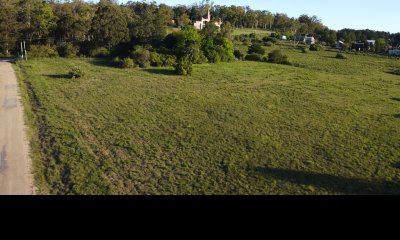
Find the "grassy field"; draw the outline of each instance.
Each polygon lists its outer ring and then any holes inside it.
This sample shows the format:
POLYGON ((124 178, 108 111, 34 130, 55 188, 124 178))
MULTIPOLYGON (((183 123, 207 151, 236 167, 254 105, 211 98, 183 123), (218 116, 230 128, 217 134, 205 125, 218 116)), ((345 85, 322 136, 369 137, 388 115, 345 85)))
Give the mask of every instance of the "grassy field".
POLYGON ((135 69, 125 70, 109 67, 104 60, 88 59, 48 59, 19 62, 16 66, 31 132, 35 177, 39 193, 64 194, 400 194, 400 76, 392 74, 393 69, 400 67, 399 61, 377 56, 349 55, 347 60, 334 59, 336 52, 330 51, 303 53, 288 46, 280 46, 288 56, 293 66, 254 62, 242 62, 196 65, 192 77, 175 76, 173 70, 166 68, 135 69), (82 65, 88 72, 84 78, 70 79, 66 75, 71 64, 82 65))
POLYGON ((234 35, 249 34, 254 33, 261 36, 265 36, 270 35, 271 31, 269 31, 261 29, 242 28, 235 28, 233 34, 234 35))

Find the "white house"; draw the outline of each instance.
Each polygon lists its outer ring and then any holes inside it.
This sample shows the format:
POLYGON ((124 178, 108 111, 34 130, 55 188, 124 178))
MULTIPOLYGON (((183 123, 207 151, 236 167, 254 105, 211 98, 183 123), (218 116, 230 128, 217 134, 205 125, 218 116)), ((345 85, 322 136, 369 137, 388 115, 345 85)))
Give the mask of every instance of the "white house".
POLYGON ((315 39, 314 37, 302 36, 296 36, 295 39, 295 41, 302 42, 306 44, 312 45, 316 43, 315 39))
POLYGON ((390 50, 388 51, 389 55, 396 56, 400 56, 400 50, 396 49, 398 50, 390 50))
POLYGON ((336 43, 336 48, 338 48, 339 49, 343 47, 345 43, 342 41, 338 40, 336 43))
MULTIPOLYGON (((194 23, 194 27, 199 30, 202 30, 206 25, 208 23, 211 21, 211 15, 209 9, 208 11, 207 18, 204 18, 202 17, 201 21, 197 21, 194 23)), ((220 28, 222 24, 222 22, 220 19, 218 22, 214 22, 215 25, 220 28)))

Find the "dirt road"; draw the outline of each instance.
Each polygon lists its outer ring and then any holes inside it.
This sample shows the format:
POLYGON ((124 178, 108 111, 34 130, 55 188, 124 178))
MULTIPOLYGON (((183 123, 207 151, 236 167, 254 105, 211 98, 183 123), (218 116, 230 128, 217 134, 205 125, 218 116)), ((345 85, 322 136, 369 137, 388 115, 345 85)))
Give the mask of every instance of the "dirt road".
POLYGON ((0 61, 0 195, 28 195, 34 193, 32 181, 31 168, 31 162, 28 155, 29 147, 25 130, 23 115, 23 107, 20 101, 18 93, 18 86, 16 77, 12 67, 11 63, 4 61, 0 61))

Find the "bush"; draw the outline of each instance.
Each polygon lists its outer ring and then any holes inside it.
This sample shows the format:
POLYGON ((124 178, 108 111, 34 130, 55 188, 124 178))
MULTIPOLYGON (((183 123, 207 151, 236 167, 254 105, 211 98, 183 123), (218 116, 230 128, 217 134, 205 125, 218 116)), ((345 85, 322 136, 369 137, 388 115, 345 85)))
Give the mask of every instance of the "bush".
POLYGON ((309 49, 312 51, 321 51, 325 48, 321 45, 319 44, 314 44, 310 45, 309 49))
POLYGON ((119 57, 115 57, 112 61, 111 64, 112 66, 117 67, 121 67, 122 63, 121 59, 119 57))
POLYGON ((79 51, 78 47, 74 46, 72 43, 68 43, 63 46, 58 47, 58 54, 62 57, 68 57, 66 58, 76 57, 79 52, 79 51))
POLYGON ((264 46, 268 47, 272 47, 274 44, 272 42, 268 41, 269 42, 264 42, 264 46))
POLYGON ((346 55, 343 53, 337 53, 336 58, 339 59, 347 59, 346 55))
POLYGON ((234 50, 234 55, 236 59, 240 60, 244 60, 245 54, 245 53, 240 50, 236 49, 238 50, 234 50))
POLYGON ((150 52, 150 57, 149 62, 150 60, 150 65, 154 67, 161 67, 163 64, 161 57, 161 55, 156 52, 150 52))
POLYGON ((185 58, 180 58, 175 66, 175 71, 176 69, 177 74, 186 76, 187 75, 191 75, 192 71, 193 71, 193 67, 191 62, 188 58, 184 57, 185 58))
POLYGON ((161 56, 162 66, 166 67, 167 66, 174 66, 176 63, 176 57, 173 55, 162 54, 161 56))
POLYGON ((59 56, 57 51, 55 47, 44 45, 32 45, 30 46, 30 50, 28 53, 28 58, 48 58, 55 57, 59 56))
POLYGON ((80 78, 85 76, 86 74, 86 73, 82 67, 75 65, 71 67, 70 68, 69 76, 72 78, 80 78))
POLYGON ((256 54, 264 55, 265 54, 265 50, 261 45, 257 44, 253 44, 253 46, 252 44, 248 50, 248 53, 251 54, 255 53, 256 54))
POLYGON ((103 47, 99 47, 101 48, 96 48, 92 50, 91 50, 89 55, 92 57, 108 57, 110 54, 109 50, 103 47))
POLYGON ((284 53, 280 50, 275 50, 268 54, 268 62, 282 64, 289 64, 287 55, 283 54, 284 53))
POLYGON ((132 50, 131 56, 139 66, 139 67, 143 68, 147 68, 150 64, 150 51, 141 46, 137 46, 137 48, 136 46, 133 52, 132 50))
POLYGON ((305 47, 302 47, 301 50, 302 53, 309 53, 309 49, 305 47))
POLYGON ((261 54, 253 53, 248 55, 245 57, 245 60, 250 61, 262 61, 262 56, 261 54))
POLYGON ((200 52, 196 59, 194 63, 199 64, 206 63, 208 62, 208 58, 206 57, 202 51, 200 51, 200 52))
POLYGON ((124 58, 121 63, 121 68, 132 68, 136 67, 135 63, 134 62, 131 58, 124 58))

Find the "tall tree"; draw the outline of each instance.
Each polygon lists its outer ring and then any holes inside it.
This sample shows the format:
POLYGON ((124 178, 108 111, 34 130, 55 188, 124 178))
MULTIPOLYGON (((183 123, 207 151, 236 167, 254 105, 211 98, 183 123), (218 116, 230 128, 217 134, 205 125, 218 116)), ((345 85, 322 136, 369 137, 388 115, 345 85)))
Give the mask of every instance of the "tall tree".
POLYGON ((10 55, 10 50, 15 46, 17 41, 19 37, 19 28, 20 26, 17 20, 18 12, 18 6, 16 0, 0 0, 0 52, 6 55, 10 55))
POLYGON ((123 41, 128 40, 129 35, 128 24, 121 8, 109 1, 101 1, 98 5, 98 7, 92 22, 91 29, 90 31, 94 38, 94 42, 99 46, 108 47, 109 51, 114 46, 123 41))

